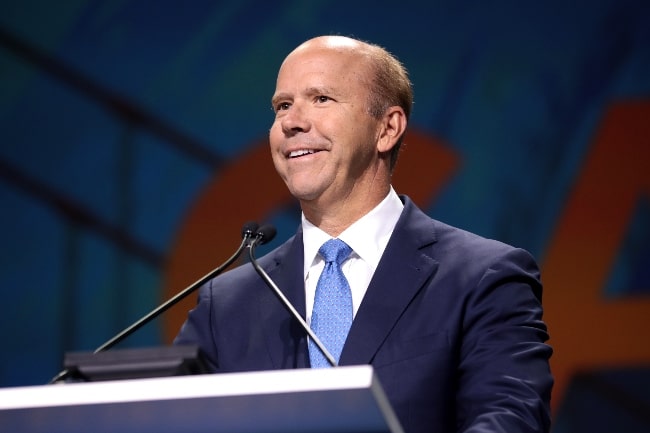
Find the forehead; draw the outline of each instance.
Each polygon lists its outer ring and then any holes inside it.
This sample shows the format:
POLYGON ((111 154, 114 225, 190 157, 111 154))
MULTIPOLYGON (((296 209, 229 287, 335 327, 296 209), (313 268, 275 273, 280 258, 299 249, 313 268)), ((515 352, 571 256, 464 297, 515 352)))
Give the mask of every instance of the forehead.
POLYGON ((370 73, 369 62, 363 52, 351 46, 331 46, 320 44, 313 46, 309 45, 300 47, 292 52, 284 61, 279 71, 277 85, 282 87, 301 84, 305 81, 310 81, 312 85, 320 81, 322 85, 337 86, 348 84, 360 85, 367 82, 370 73))

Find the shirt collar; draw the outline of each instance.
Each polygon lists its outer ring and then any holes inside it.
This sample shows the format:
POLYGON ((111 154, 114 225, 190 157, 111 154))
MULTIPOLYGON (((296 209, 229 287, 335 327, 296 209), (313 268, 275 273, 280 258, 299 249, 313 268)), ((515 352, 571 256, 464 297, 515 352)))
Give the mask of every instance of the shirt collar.
MULTIPOLYGON (((338 238, 347 243, 354 250, 353 255, 360 258, 369 264, 374 272, 377 266, 394 228, 400 216, 404 206, 392 186, 387 196, 373 209, 342 232, 338 238)), ((304 276, 306 277, 311 267, 318 258, 318 251, 322 244, 332 237, 307 220, 303 213, 302 221, 304 252, 304 276)))

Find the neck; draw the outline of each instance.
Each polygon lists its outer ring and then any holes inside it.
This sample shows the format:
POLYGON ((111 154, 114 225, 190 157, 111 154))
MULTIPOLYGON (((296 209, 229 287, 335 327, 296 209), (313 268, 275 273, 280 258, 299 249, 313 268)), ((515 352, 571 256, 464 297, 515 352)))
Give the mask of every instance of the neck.
POLYGON ((324 204, 321 200, 301 201, 301 207, 306 219, 332 237, 337 237, 350 226, 377 206, 388 194, 390 190, 390 185, 386 185, 386 187, 378 190, 372 196, 368 196, 365 200, 353 200, 349 197, 346 197, 333 203, 324 204))

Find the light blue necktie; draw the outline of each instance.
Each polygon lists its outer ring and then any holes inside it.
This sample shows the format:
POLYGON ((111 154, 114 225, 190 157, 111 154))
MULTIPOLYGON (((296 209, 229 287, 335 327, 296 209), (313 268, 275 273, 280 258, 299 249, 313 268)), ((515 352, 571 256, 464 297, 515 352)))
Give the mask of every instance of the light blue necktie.
MULTIPOLYGON (((353 319, 352 297, 349 284, 341 269, 341 265, 351 254, 352 250, 346 243, 338 239, 330 239, 321 246, 319 253, 326 262, 317 284, 311 322, 311 328, 338 363, 339 358, 353 319)), ((312 368, 330 367, 329 363, 314 343, 310 339, 309 348, 310 359, 312 368)))

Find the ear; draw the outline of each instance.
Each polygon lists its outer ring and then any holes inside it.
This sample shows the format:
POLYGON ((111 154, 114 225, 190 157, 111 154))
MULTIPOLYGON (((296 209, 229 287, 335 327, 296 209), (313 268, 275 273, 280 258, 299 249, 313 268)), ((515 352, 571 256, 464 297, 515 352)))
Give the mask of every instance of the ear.
POLYGON ((405 131, 407 123, 405 112, 400 106, 391 106, 385 112, 381 120, 381 128, 379 131, 379 135, 377 145, 378 152, 383 153, 389 152, 396 144, 405 131))

